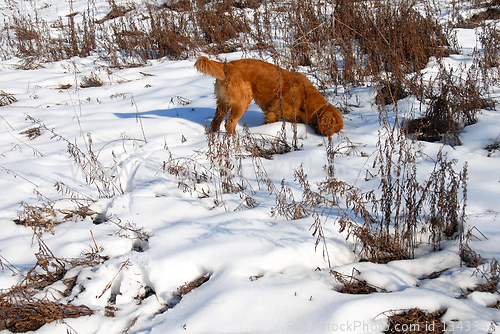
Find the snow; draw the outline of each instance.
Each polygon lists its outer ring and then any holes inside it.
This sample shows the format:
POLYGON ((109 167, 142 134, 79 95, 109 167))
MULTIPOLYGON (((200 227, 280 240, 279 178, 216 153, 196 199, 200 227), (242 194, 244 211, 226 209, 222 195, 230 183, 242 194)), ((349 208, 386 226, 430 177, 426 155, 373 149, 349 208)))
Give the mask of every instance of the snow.
MULTIPOLYGON (((194 58, 180 61, 150 60, 147 67, 103 70, 97 57, 91 56, 46 64, 41 69, 25 71, 16 68, 19 58, 0 62, 0 89, 15 95, 18 101, 0 109, 0 225, 0 255, 21 271, 16 276, 5 267, 0 273, 0 289, 7 289, 20 282, 36 261, 37 244, 32 230, 15 224, 21 201, 33 205, 39 203, 35 191, 52 200, 62 198, 53 185, 60 182, 97 201, 90 207, 115 221, 140 228, 151 236, 147 241, 141 241, 132 233, 127 234, 110 221, 97 225, 89 219, 65 222, 55 227, 53 233, 43 233, 43 240, 57 257, 77 258, 94 247, 94 240, 109 259, 93 268, 76 267, 66 273, 66 278, 78 276, 76 286, 67 298, 56 294, 65 287, 59 282, 39 293, 38 297, 86 305, 95 311, 94 315, 45 324, 37 333, 66 333, 69 328, 78 333, 175 333, 277 333, 327 331, 362 333, 381 333, 387 325, 387 311, 418 307, 429 312, 448 309, 443 318, 450 326, 471 322, 479 333, 485 333, 500 320, 500 310, 487 308, 499 299, 498 295, 476 292, 463 299, 457 299, 467 289, 486 282, 474 269, 460 266, 457 241, 446 242, 441 251, 433 252, 424 244, 419 248, 415 259, 379 264, 355 262, 354 246, 330 219, 325 226, 331 267, 323 258, 320 246, 316 251, 311 233, 312 217, 291 221, 270 216, 275 198, 265 189, 257 189, 253 196, 259 204, 256 208, 234 211, 240 202, 237 196, 225 195, 226 207, 214 207, 213 197, 202 198, 182 192, 174 177, 162 171, 162 163, 169 159, 166 144, 174 158, 187 158, 206 147, 205 127, 214 115, 213 79, 199 75, 194 68, 194 58), (95 186, 86 184, 84 175, 68 153, 66 141, 54 139, 48 131, 32 141, 19 133, 33 126, 25 115, 35 118, 59 135, 83 149, 91 136, 93 151, 104 166, 114 168, 124 192, 109 199, 100 198, 95 186), (329 270, 349 275, 358 270, 360 278, 385 291, 368 295, 345 295, 334 290, 339 284, 329 270), (179 300, 173 295, 181 285, 209 274, 211 279, 179 300), (102 87, 75 89, 75 82, 92 73, 98 75, 105 83, 102 87), (114 317, 106 317, 104 310, 113 294, 116 298, 114 317), (152 288, 156 294, 140 301, 135 297, 145 293, 146 286, 152 288), (439 278, 425 279, 426 275, 445 269, 439 278), (184 107, 177 102, 177 96, 190 100, 184 107), (64 84, 73 84, 72 89, 58 89, 64 84)), ((461 167, 467 161, 469 168, 467 213, 469 227, 474 227, 471 247, 488 259, 500 257, 498 225, 500 196, 500 157, 498 152, 489 157, 485 149, 500 133, 500 117, 497 110, 482 110, 476 124, 465 128, 459 135, 463 145, 454 148, 436 143, 421 143, 429 156, 434 157, 440 148, 461 167)), ((335 161, 339 178, 366 190, 377 188, 378 179, 364 180, 380 129, 372 88, 360 87, 351 92, 352 111, 345 116, 344 134, 368 156, 344 156, 335 161)), ((312 184, 323 178, 322 166, 326 163, 325 138, 314 133, 310 127, 298 124, 298 136, 305 149, 261 161, 277 188, 284 178, 299 199, 300 193, 292 172, 302 164, 312 184)), ((470 53, 476 46, 476 34, 471 29, 457 29, 457 36, 463 52, 443 59, 450 66, 471 65, 470 53)), ((253 133, 276 134, 281 128, 281 123, 264 125, 261 110, 252 104, 236 129, 241 132, 245 122, 253 133)), ((61 2, 50 6, 51 15, 64 15, 67 5, 61 2)), ((244 162, 244 176, 250 179, 255 177, 249 160, 244 162)), ((437 64, 431 61, 425 70, 430 78, 437 74, 437 64)), ((410 110, 413 101, 411 97, 398 105, 403 112, 410 110)), ((241 53, 223 55, 229 60, 241 58, 241 53)), ((491 95, 498 101, 500 87, 494 87, 491 95)), ((422 175, 429 166, 428 162, 421 162, 422 175)), ((341 103, 332 97, 332 104, 341 103)))

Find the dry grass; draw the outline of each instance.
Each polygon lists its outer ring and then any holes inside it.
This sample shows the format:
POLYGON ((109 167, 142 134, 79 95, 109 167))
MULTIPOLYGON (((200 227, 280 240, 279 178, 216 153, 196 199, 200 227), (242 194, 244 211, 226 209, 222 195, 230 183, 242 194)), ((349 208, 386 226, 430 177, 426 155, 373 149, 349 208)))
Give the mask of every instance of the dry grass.
MULTIPOLYGON (((302 198, 296 199, 286 181, 277 186, 270 180, 260 160, 299 149, 295 128, 293 143, 286 141, 285 126, 276 136, 252 135, 246 127, 243 134, 236 137, 207 132, 207 147, 184 160, 171 158, 163 163, 163 171, 178 177, 180 189, 202 198, 212 197, 215 206, 225 206, 224 194, 239 194, 241 201, 236 210, 255 208, 259 204, 253 197, 255 182, 276 196, 276 204, 271 210, 271 216, 298 219, 311 215, 315 218, 311 229, 317 238, 316 246, 323 244, 323 252, 327 258, 326 240, 322 226, 331 215, 337 215, 340 229, 356 239, 360 258, 381 262, 411 258, 421 232, 430 232, 432 245, 439 250, 441 241, 461 234, 464 220, 466 168, 460 174, 453 171, 453 164, 440 155, 430 179, 422 184, 416 181, 414 170, 420 153, 413 142, 408 142, 405 130, 452 143, 459 142, 458 129, 475 121, 475 114, 482 105, 481 90, 474 84, 479 74, 470 72, 462 79, 442 69, 437 84, 426 85, 409 75, 423 68, 431 56, 440 57, 447 55, 454 46, 446 31, 432 16, 423 16, 410 1, 392 2, 382 1, 372 8, 367 3, 339 1, 334 3, 290 2, 215 2, 198 0, 171 2, 160 7, 146 2, 142 7, 126 6, 120 9, 111 1, 109 14, 97 24, 110 27, 103 31, 111 64, 135 59, 142 63, 147 59, 167 56, 178 59, 201 51, 215 53, 258 48, 263 55, 272 55, 274 62, 288 68, 306 66, 313 71, 319 84, 325 87, 340 84, 355 85, 370 79, 381 83, 377 101, 382 105, 391 104, 411 93, 430 103, 427 113, 422 119, 413 121, 404 129, 399 118, 395 127, 389 123, 387 109, 380 107, 381 124, 387 138, 379 141, 375 164, 379 170, 381 195, 377 197, 372 193, 365 193, 335 177, 332 170, 338 150, 328 145, 327 153, 326 177, 314 191, 303 171, 297 171, 295 179, 303 189, 302 198), (251 158, 256 181, 252 184, 242 172, 244 158, 251 158), (254 15, 243 15, 242 8, 249 13, 254 15)), ((92 149, 92 138, 88 137, 83 150, 68 141, 68 150, 76 163, 82 167, 88 183, 96 185, 100 197, 112 197, 123 192, 122 185, 111 179, 92 149)), ((39 208, 33 211, 50 225, 53 219, 39 208)), ((38 120, 32 120, 41 129, 51 132, 55 139, 60 137, 38 120)), ((31 34, 27 40, 41 41, 44 33, 31 34)), ((72 44, 72 51, 82 49, 81 40, 72 44)), ((77 31, 83 27, 71 23, 68 27, 77 31)), ((30 27, 27 20, 20 20, 28 32, 30 27)), ((92 30, 93 21, 88 21, 88 30, 92 30)))
POLYGON ((409 134, 413 134, 415 139, 429 141, 442 141, 453 146, 462 144, 459 137, 459 132, 463 127, 476 123, 476 115, 485 105, 484 90, 481 86, 480 74, 473 69, 465 73, 455 73, 446 69, 441 66, 441 70, 434 81, 420 87, 422 90, 420 100, 428 102, 428 107, 421 118, 411 120, 407 123, 406 130, 409 134))
POLYGON ((30 127, 30 128, 24 131, 20 132, 20 134, 25 135, 27 136, 30 141, 39 137, 43 134, 45 130, 42 127, 38 126, 33 126, 35 127, 30 127))
POLYGON ((288 220, 295 220, 303 218, 309 215, 309 214, 304 204, 295 200, 293 193, 289 185, 286 184, 285 180, 282 180, 280 189, 276 189, 275 196, 276 194, 276 206, 271 208, 271 215, 274 217, 283 217, 288 220))
POLYGON ((181 297, 182 297, 193 290, 199 287, 205 283, 210 279, 210 275, 206 275, 204 276, 199 278, 193 281, 187 283, 178 288, 178 292, 181 297))
POLYGON ((358 270, 354 268, 352 275, 346 275, 336 271, 332 270, 330 272, 341 285, 341 288, 337 288, 336 291, 347 294, 369 294, 377 292, 385 292, 385 290, 368 283, 364 280, 360 279, 354 276, 362 274, 358 270))
POLYGON ((397 104, 397 101, 406 98, 409 94, 409 93, 402 83, 399 81, 388 82, 387 80, 382 80, 379 84, 379 86, 377 90, 377 94, 375 99, 377 104, 382 105, 397 104))
MULTIPOLYGON (((123 194, 124 192, 119 178, 115 178, 113 167, 107 168, 103 165, 99 157, 102 148, 110 143, 105 144, 96 153, 94 150, 92 137, 90 133, 84 134, 80 125, 81 135, 85 148, 81 148, 76 141, 72 141, 57 133, 54 128, 49 127, 40 120, 34 118, 26 114, 26 119, 30 121, 42 131, 45 131, 51 134, 51 139, 59 140, 66 143, 67 147, 67 151, 75 164, 82 172, 85 179, 86 183, 94 185, 97 192, 98 197, 103 198, 110 198, 118 194, 123 194)), ((146 142, 145 135, 143 139, 138 139, 125 137, 111 141, 121 141, 146 142)), ((66 186, 60 187, 63 184, 59 182, 55 185, 59 192, 65 192, 69 190, 66 186)), ((141 126, 141 130, 143 130, 140 116, 137 111, 137 119, 141 126)), ((124 98, 131 94, 116 94, 124 98)), ((79 116, 75 113, 75 117, 81 126, 79 116)), ((131 101, 134 106, 135 101, 132 94, 131 101)), ((72 194, 78 193, 76 191, 69 189, 72 194)), ((94 201, 93 199, 87 197, 85 200, 94 201)))
POLYGON ((475 268, 485 263, 486 260, 478 253, 471 248, 468 244, 468 239, 467 237, 465 241, 461 246, 460 253, 460 257, 462 264, 468 267, 475 268))
POLYGON ((22 291, 11 290, 7 293, 0 294, 0 330, 8 330, 14 333, 20 333, 37 330, 45 324, 57 320, 62 320, 65 318, 73 318, 90 315, 94 312, 84 305, 79 305, 63 304, 47 300, 33 298, 22 291))
MULTIPOLYGON (((436 80, 440 85, 436 89, 407 75, 420 71, 428 62, 430 57, 442 58, 456 49, 454 35, 431 14, 439 12, 432 1, 424 1, 420 6, 424 11, 417 10, 413 1, 379 1, 375 2, 339 1, 317 3, 313 1, 223 1, 194 0, 174 1, 159 5, 146 1, 140 5, 132 2, 119 4, 109 0, 109 14, 101 18, 95 17, 96 10, 91 3, 82 13, 74 12, 51 26, 38 15, 35 21, 31 15, 18 12, 8 19, 2 32, 7 46, 4 53, 26 59, 25 68, 36 68, 40 62, 64 59, 77 55, 85 58, 91 51, 98 52, 112 67, 139 66, 148 60, 163 57, 182 59, 202 52, 216 54, 237 51, 258 50, 261 56, 287 69, 297 69, 305 65, 322 89, 342 85, 347 88, 368 82, 381 82, 377 100, 381 104, 395 103, 411 92, 425 101, 432 101, 422 118, 409 124, 408 129, 420 139, 433 141, 440 140, 459 145, 458 130, 475 122, 475 115, 482 105, 482 97, 487 85, 498 78, 498 73, 490 70, 499 64, 500 35, 495 25, 484 25, 479 37, 485 52, 477 55, 481 78, 476 73, 458 81, 452 81, 453 73, 447 73, 445 68, 436 80)), ((95 74, 82 79, 81 87, 99 87, 103 83, 95 74)), ((484 12, 494 12, 497 7, 492 2, 484 12)))
POLYGON ((265 275, 261 274, 256 274, 258 275, 253 275, 249 277, 250 282, 251 281, 255 281, 263 277, 265 275))
POLYGON ((258 187, 265 187, 277 197, 277 206, 273 211, 274 216, 285 216, 292 219, 297 215, 288 216, 289 209, 281 207, 287 205, 289 194, 284 183, 279 190, 268 176, 261 159, 270 159, 273 155, 291 152, 300 148, 286 140, 286 134, 279 134, 275 136, 252 134, 246 126, 243 135, 231 135, 207 132, 207 147, 198 151, 190 157, 177 159, 173 157, 167 146, 164 146, 169 153, 170 158, 163 162, 162 170, 178 179, 178 187, 184 191, 200 198, 213 197, 214 206, 221 206, 227 209, 224 199, 226 194, 237 194, 241 197, 240 203, 235 210, 255 208, 259 204, 253 197, 255 184, 248 179, 248 174, 244 175, 243 167, 244 159, 250 159, 252 164, 253 172, 258 187))
POLYGON ((500 3, 496 0, 490 1, 481 1, 477 2, 472 6, 478 10, 474 14, 469 17, 465 18, 461 17, 459 21, 456 25, 457 27, 466 28, 474 28, 479 27, 483 25, 489 20, 496 20, 500 19, 500 3))
POLYGON ((417 70, 425 66, 430 55, 445 55, 450 44, 443 28, 434 19, 421 15, 409 1, 392 2, 379 0, 376 7, 364 2, 338 1, 319 3, 312 1, 235 1, 192 0, 188 1, 171 1, 161 5, 146 1, 141 4, 130 2, 118 5, 113 1, 109 1, 109 13, 103 17, 97 17, 95 5, 91 2, 83 12, 75 12, 70 8, 71 13, 52 25, 42 19, 43 15, 38 15, 37 20, 33 20, 32 14, 17 12, 7 19, 5 27, 0 33, 6 42, 5 55, 16 55, 26 59, 26 65, 78 56, 85 57, 92 51, 102 52, 110 63, 116 66, 142 65, 147 59, 163 57, 181 59, 202 51, 215 54, 237 51, 257 50, 277 57, 276 61, 285 67, 312 66, 323 82, 347 85, 358 82, 364 77, 389 68, 396 73, 417 70))
POLYGON ((439 277, 445 272, 450 269, 448 268, 446 268, 441 270, 435 271, 433 272, 420 278, 421 280, 430 279, 435 279, 439 277))
POLYGON ((18 218, 14 220, 15 223, 26 227, 31 227, 37 231, 52 232, 54 231, 54 227, 64 222, 77 219, 84 219, 88 217, 93 219, 99 215, 98 213, 91 209, 90 209, 88 205, 79 205, 74 209, 61 209, 55 207, 56 202, 47 202, 40 205, 30 205, 24 202, 20 204, 22 208, 18 213, 18 218))
POLYGON ((27 273, 22 282, 7 290, 3 290, 0 296, 0 331, 5 329, 17 333, 36 330, 45 324, 53 321, 90 315, 94 312, 84 305, 65 304, 61 302, 35 298, 34 295, 58 281, 62 281, 67 288, 63 291, 59 291, 61 296, 69 296, 76 284, 77 277, 63 278, 69 269, 78 266, 95 266, 107 259, 96 252, 88 253, 84 258, 74 259, 64 259, 55 257, 43 240, 41 233, 34 231, 34 238, 38 243, 40 252, 36 253, 37 262, 27 273))
POLYGON ((0 107, 6 106, 11 104, 15 102, 17 102, 17 100, 13 94, 11 94, 7 93, 2 90, 0 92, 0 107))
POLYGON ((475 274, 483 278, 487 282, 477 286, 473 288, 467 288, 467 291, 464 292, 461 297, 464 298, 474 291, 485 292, 494 294, 498 295, 500 292, 497 287, 500 282, 500 263, 495 259, 490 260, 492 261, 487 261, 484 265, 480 265, 476 266, 475 274))
POLYGON ((496 152, 500 150, 500 135, 492 141, 492 143, 487 145, 484 149, 488 151, 488 157, 489 157, 493 156, 496 152))
POLYGON ((444 332, 445 328, 444 324, 440 319, 446 311, 444 310, 438 311, 431 313, 427 313, 420 309, 415 308, 403 311, 394 311, 386 312, 386 316, 388 312, 389 328, 383 333, 399 333, 403 332, 409 334, 413 333, 418 334, 436 334, 444 332))
POLYGON ((183 297, 187 294, 191 292, 205 283, 210 279, 211 274, 207 274, 190 282, 187 282, 178 288, 176 293, 173 293, 173 298, 160 309, 158 312, 163 313, 174 307, 180 303, 183 297))
POLYGON ((94 73, 93 72, 90 76, 86 76, 81 80, 80 87, 83 88, 100 87, 104 85, 104 82, 94 73))
MULTIPOLYGON (((455 161, 448 161, 445 155, 438 153, 434 168, 424 182, 418 181, 416 177, 416 170, 421 153, 415 142, 408 140, 401 126, 389 124, 387 116, 381 121, 385 133, 380 138, 372 167, 378 167, 377 176, 380 180, 378 195, 373 191, 364 193, 359 189, 337 178, 334 174, 334 161, 341 151, 330 144, 326 147, 327 151, 327 163, 324 167, 326 175, 325 180, 319 183, 314 190, 303 170, 299 169, 295 173, 295 179, 303 190, 302 198, 300 202, 293 201, 288 213, 293 216, 296 208, 300 208, 304 213, 312 215, 314 222, 311 227, 313 235, 317 237, 316 246, 322 244, 324 257, 328 261, 328 253, 323 226, 331 215, 339 225, 339 232, 347 232, 347 238, 353 238, 356 242, 356 249, 361 259, 379 263, 385 263, 395 260, 414 258, 414 251, 421 241, 420 235, 429 235, 429 241, 436 251, 441 249, 441 241, 456 238, 463 241, 465 236, 464 232, 466 196, 467 164, 460 173, 454 170, 455 161)), ((344 147, 350 151, 350 146, 348 142, 344 147)))
MULTIPOLYGON (((295 128, 293 142, 288 142, 284 125, 276 136, 252 134, 246 126, 242 135, 226 136, 216 133, 207 133, 207 146, 188 158, 176 159, 172 157, 163 163, 163 171, 176 177, 182 190, 200 198, 211 197, 215 206, 226 206, 225 195, 239 195, 240 203, 235 210, 252 209, 260 204, 253 198, 255 186, 266 189, 276 199, 270 215, 291 220, 312 216, 311 231, 329 263, 327 240, 323 226, 333 216, 341 231, 354 240, 359 258, 379 263, 412 258, 423 234, 428 235, 430 244, 438 251, 443 241, 458 238, 461 244, 460 255, 464 265, 475 267, 485 264, 485 259, 471 249, 464 234, 467 178, 467 165, 458 173, 454 168, 455 163, 440 153, 436 158, 434 169, 427 180, 418 183, 414 172, 422 153, 412 139, 438 141, 453 145, 460 145, 459 133, 462 128, 475 122, 477 112, 488 106, 486 98, 489 86, 498 82, 500 35, 496 26, 487 24, 486 19, 498 18, 496 2, 469 20, 468 24, 482 27, 479 37, 485 52, 474 54, 474 66, 462 73, 452 72, 442 66, 439 75, 431 82, 426 82, 416 73, 425 67, 431 57, 442 58, 454 50, 454 36, 432 14, 435 8, 432 1, 421 2, 428 14, 424 15, 416 9, 414 1, 279 1, 244 0, 238 1, 178 0, 159 5, 148 1, 118 5, 110 0, 108 14, 98 18, 92 1, 82 13, 73 12, 50 25, 41 15, 18 12, 6 18, 0 32, 0 39, 5 47, 0 52, 4 58, 18 56, 24 60, 23 69, 38 68, 44 62, 97 53, 113 67, 138 66, 156 58, 184 59, 202 52, 214 54, 236 51, 257 51, 262 57, 284 68, 309 71, 322 90, 343 85, 346 89, 366 83, 378 83, 377 96, 382 131, 373 162, 380 180, 379 193, 364 193, 358 188, 339 179, 334 172, 335 158, 357 150, 347 138, 335 148, 329 138, 326 149, 325 179, 312 186, 302 168, 295 171, 294 179, 303 191, 298 199, 285 179, 277 186, 267 173, 261 160, 300 149, 295 128), (396 124, 390 124, 386 105, 393 104, 397 113, 397 101, 411 94, 421 101, 422 118, 402 121, 396 114, 396 124), (243 162, 250 162, 254 172, 252 181, 243 173, 243 162)), ((52 232, 57 224, 71 219, 100 216, 84 204, 72 210, 58 209, 53 202, 46 201, 39 206, 24 204, 15 223, 33 228, 40 244, 37 262, 20 285, 0 295, 0 328, 13 331, 34 330, 45 323, 67 316, 78 316, 92 314, 87 308, 33 299, 33 293, 63 279, 68 267, 79 265, 96 265, 105 260, 97 247, 84 258, 75 260, 56 259, 41 239, 41 231, 52 232)), ((86 182, 95 186, 99 197, 109 198, 124 193, 122 186, 101 163, 90 138, 82 135, 85 145, 83 149, 58 134, 40 121, 27 116, 36 125, 22 133, 32 140, 47 130, 52 137, 66 142, 68 151, 76 164, 82 167, 86 182)), ((402 312, 390 311, 388 333, 394 332, 397 325, 420 325, 419 333, 436 333, 444 329, 439 319, 445 311, 428 314, 417 308, 402 312), (432 331, 423 331, 429 324, 436 324, 432 331)), ((332 272, 345 293, 370 293, 384 290, 354 276, 332 272)), ((488 270, 478 271, 487 281, 480 291, 495 292, 499 279, 497 262, 492 263, 488 270)), ((124 225, 118 219, 119 235, 147 241, 150 235, 130 224, 124 225)), ((180 287, 172 303, 165 306, 164 311, 176 305, 183 296, 207 281, 208 275, 180 287)), ((81 81, 80 88, 103 86, 103 81, 93 72, 81 81)), ((76 200, 93 201, 59 183, 58 190, 76 200)), ((0 91, 0 107, 17 102, 13 95, 0 91)), ((485 148, 492 154, 499 149, 498 138, 485 148)), ((77 279, 67 278, 65 295, 70 293, 77 279)), ((178 95, 170 100, 174 104, 190 103, 178 95)), ((108 305, 105 315, 112 316, 117 309, 108 305)), ((139 299, 155 293, 151 290, 139 299)))

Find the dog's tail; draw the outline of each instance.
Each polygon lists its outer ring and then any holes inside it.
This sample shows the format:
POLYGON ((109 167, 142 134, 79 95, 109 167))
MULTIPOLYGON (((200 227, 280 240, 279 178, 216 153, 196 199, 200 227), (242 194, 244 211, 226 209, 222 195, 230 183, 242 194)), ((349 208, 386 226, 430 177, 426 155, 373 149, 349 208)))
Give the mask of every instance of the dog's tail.
POLYGON ((194 65, 198 71, 202 73, 216 78, 221 80, 225 79, 225 71, 224 67, 225 67, 224 63, 216 61, 210 60, 206 57, 204 56, 200 56, 197 60, 194 65))

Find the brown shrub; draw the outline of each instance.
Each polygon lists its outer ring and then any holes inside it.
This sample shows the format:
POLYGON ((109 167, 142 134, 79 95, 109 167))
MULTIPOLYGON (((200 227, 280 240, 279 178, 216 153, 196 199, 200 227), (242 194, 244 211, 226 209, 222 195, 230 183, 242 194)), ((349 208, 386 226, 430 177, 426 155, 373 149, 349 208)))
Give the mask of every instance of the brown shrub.
POLYGON ((485 106, 485 102, 479 80, 477 79, 478 73, 471 71, 465 73, 465 78, 455 73, 444 68, 442 68, 436 79, 436 80, 423 87, 421 99, 428 101, 428 107, 421 118, 410 120, 406 125, 406 130, 409 134, 413 134, 415 139, 429 141, 442 141, 453 146, 461 144, 459 133, 461 129, 476 122, 476 114, 485 106))

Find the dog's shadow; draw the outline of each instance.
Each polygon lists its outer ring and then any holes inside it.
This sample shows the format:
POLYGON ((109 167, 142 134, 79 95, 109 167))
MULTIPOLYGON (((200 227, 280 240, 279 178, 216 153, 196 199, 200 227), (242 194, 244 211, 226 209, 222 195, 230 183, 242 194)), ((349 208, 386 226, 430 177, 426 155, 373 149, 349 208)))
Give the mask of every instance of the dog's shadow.
MULTIPOLYGON (((168 118, 179 118, 204 126, 209 126, 215 114, 215 109, 211 108, 195 107, 179 107, 181 108, 163 109, 152 110, 139 113, 141 118, 143 119, 163 117, 168 118)), ((238 123, 242 126, 245 122, 249 128, 256 127, 264 124, 264 117, 263 113, 256 105, 254 108, 250 107, 245 113, 238 123)), ((115 112, 114 115, 119 118, 125 119, 126 118, 137 118, 137 112, 129 112, 125 113, 115 112)), ((223 126, 221 126, 221 130, 223 130, 223 126)))

